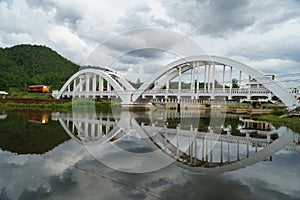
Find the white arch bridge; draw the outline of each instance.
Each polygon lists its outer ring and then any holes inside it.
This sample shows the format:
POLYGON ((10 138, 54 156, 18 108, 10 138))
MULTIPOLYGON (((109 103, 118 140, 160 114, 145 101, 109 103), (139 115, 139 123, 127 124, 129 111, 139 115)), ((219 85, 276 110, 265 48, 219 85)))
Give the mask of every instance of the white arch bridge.
POLYGON ((54 91, 52 95, 57 99, 62 98, 120 98, 123 106, 146 105, 153 99, 159 99, 165 101, 174 101, 179 102, 184 99, 189 99, 193 100, 202 99, 224 99, 228 100, 237 99, 250 99, 266 98, 270 100, 275 97, 280 100, 290 109, 294 109, 297 103, 296 96, 285 86, 277 80, 273 79, 262 72, 242 63, 227 58, 216 56, 202 55, 198 55, 177 60, 167 65, 151 77, 136 90, 131 84, 118 74, 110 70, 96 69, 87 69, 81 70, 71 76, 59 91, 54 91))

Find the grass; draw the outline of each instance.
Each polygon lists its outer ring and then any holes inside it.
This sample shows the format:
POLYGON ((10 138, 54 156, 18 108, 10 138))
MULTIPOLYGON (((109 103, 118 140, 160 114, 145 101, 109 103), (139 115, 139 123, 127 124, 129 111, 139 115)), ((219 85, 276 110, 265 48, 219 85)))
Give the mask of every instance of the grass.
POLYGON ((231 104, 227 105, 227 108, 240 109, 248 109, 252 107, 249 105, 237 105, 239 104, 235 105, 229 105, 231 104))
POLYGON ((72 102, 60 103, 55 103, 51 102, 47 103, 48 102, 34 103, 29 103, 31 102, 25 103, 21 102, 7 101, 8 102, 4 102, 0 103, 0 110, 28 110, 41 111, 39 110, 46 111, 63 111, 67 112, 71 110, 72 110, 72 102))
POLYGON ((73 100, 75 101, 65 102, 25 102, 27 103, 21 102, 11 101, 1 102, 0 105, 0 110, 27 110, 42 111, 57 111, 70 112, 74 109, 77 109, 83 111, 87 109, 95 108, 96 110, 106 112, 111 112, 111 104, 108 100, 103 101, 85 100, 73 100))
POLYGON ((82 110, 87 109, 94 108, 100 111, 111 112, 111 103, 110 99, 104 99, 99 101, 89 100, 78 99, 73 101, 68 102, 64 102, 56 101, 52 102, 42 101, 43 99, 48 100, 53 98, 50 93, 31 93, 18 90, 11 88, 8 95, 5 97, 10 98, 38 99, 41 100, 36 102, 24 101, 26 102, 10 100, 4 102, 0 102, 0 110, 28 110, 59 111, 70 112, 73 108, 82 110))
POLYGON ((99 111, 107 112, 111 112, 111 105, 109 104, 104 104, 100 102, 95 102, 95 107, 88 107, 84 105, 75 105, 74 106, 72 102, 58 103, 54 103, 50 102, 50 103, 45 102, 41 103, 22 103, 10 101, 4 103, 0 103, 0 110, 24 110, 43 111, 55 111, 70 112, 74 109, 82 111, 89 110, 92 108, 94 108, 99 111))
POLYGON ((257 119, 271 122, 275 127, 279 127, 283 125, 288 127, 292 129, 294 131, 298 133, 300 133, 300 117, 293 116, 280 118, 280 116, 284 114, 285 113, 285 109, 281 108, 275 108, 275 112, 271 114, 267 114, 259 115, 258 114, 257 119))
POLYGON ((51 99, 52 97, 51 98, 51 93, 32 93, 24 91, 19 90, 14 88, 11 88, 8 92, 7 98, 29 98, 46 99, 51 99))

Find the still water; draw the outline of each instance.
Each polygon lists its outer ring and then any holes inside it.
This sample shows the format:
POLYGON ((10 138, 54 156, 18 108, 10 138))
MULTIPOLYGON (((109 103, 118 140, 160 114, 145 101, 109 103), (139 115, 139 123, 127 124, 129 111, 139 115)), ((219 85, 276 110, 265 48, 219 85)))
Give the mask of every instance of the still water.
POLYGON ((300 199, 300 174, 299 135, 286 127, 274 127, 272 124, 253 120, 246 116, 224 115, 206 112, 200 113, 189 112, 185 113, 167 112, 163 110, 157 110, 152 112, 136 113, 126 111, 111 114, 87 112, 60 113, 47 113, 18 111, 0 113, 0 199, 145 199, 300 199))

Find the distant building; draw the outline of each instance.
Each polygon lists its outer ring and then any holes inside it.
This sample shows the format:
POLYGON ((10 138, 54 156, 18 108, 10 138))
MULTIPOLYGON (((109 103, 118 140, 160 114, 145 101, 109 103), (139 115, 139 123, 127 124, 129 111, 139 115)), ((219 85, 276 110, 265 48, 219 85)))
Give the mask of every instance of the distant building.
POLYGON ((8 95, 8 93, 4 91, 0 91, 0 95, 2 95, 2 98, 5 98, 5 95, 8 95))

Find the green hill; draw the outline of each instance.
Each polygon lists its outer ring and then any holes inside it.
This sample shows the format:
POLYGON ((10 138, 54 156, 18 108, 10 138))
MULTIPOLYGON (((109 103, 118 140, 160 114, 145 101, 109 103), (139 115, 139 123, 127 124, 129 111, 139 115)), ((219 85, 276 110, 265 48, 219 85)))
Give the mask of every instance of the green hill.
POLYGON ((56 52, 49 48, 45 46, 37 45, 26 45, 22 44, 8 48, 0 48, 0 90, 7 90, 12 87, 22 89, 26 89, 28 85, 49 85, 53 89, 59 89, 70 76, 79 70, 79 66, 73 63, 60 55, 56 52))

